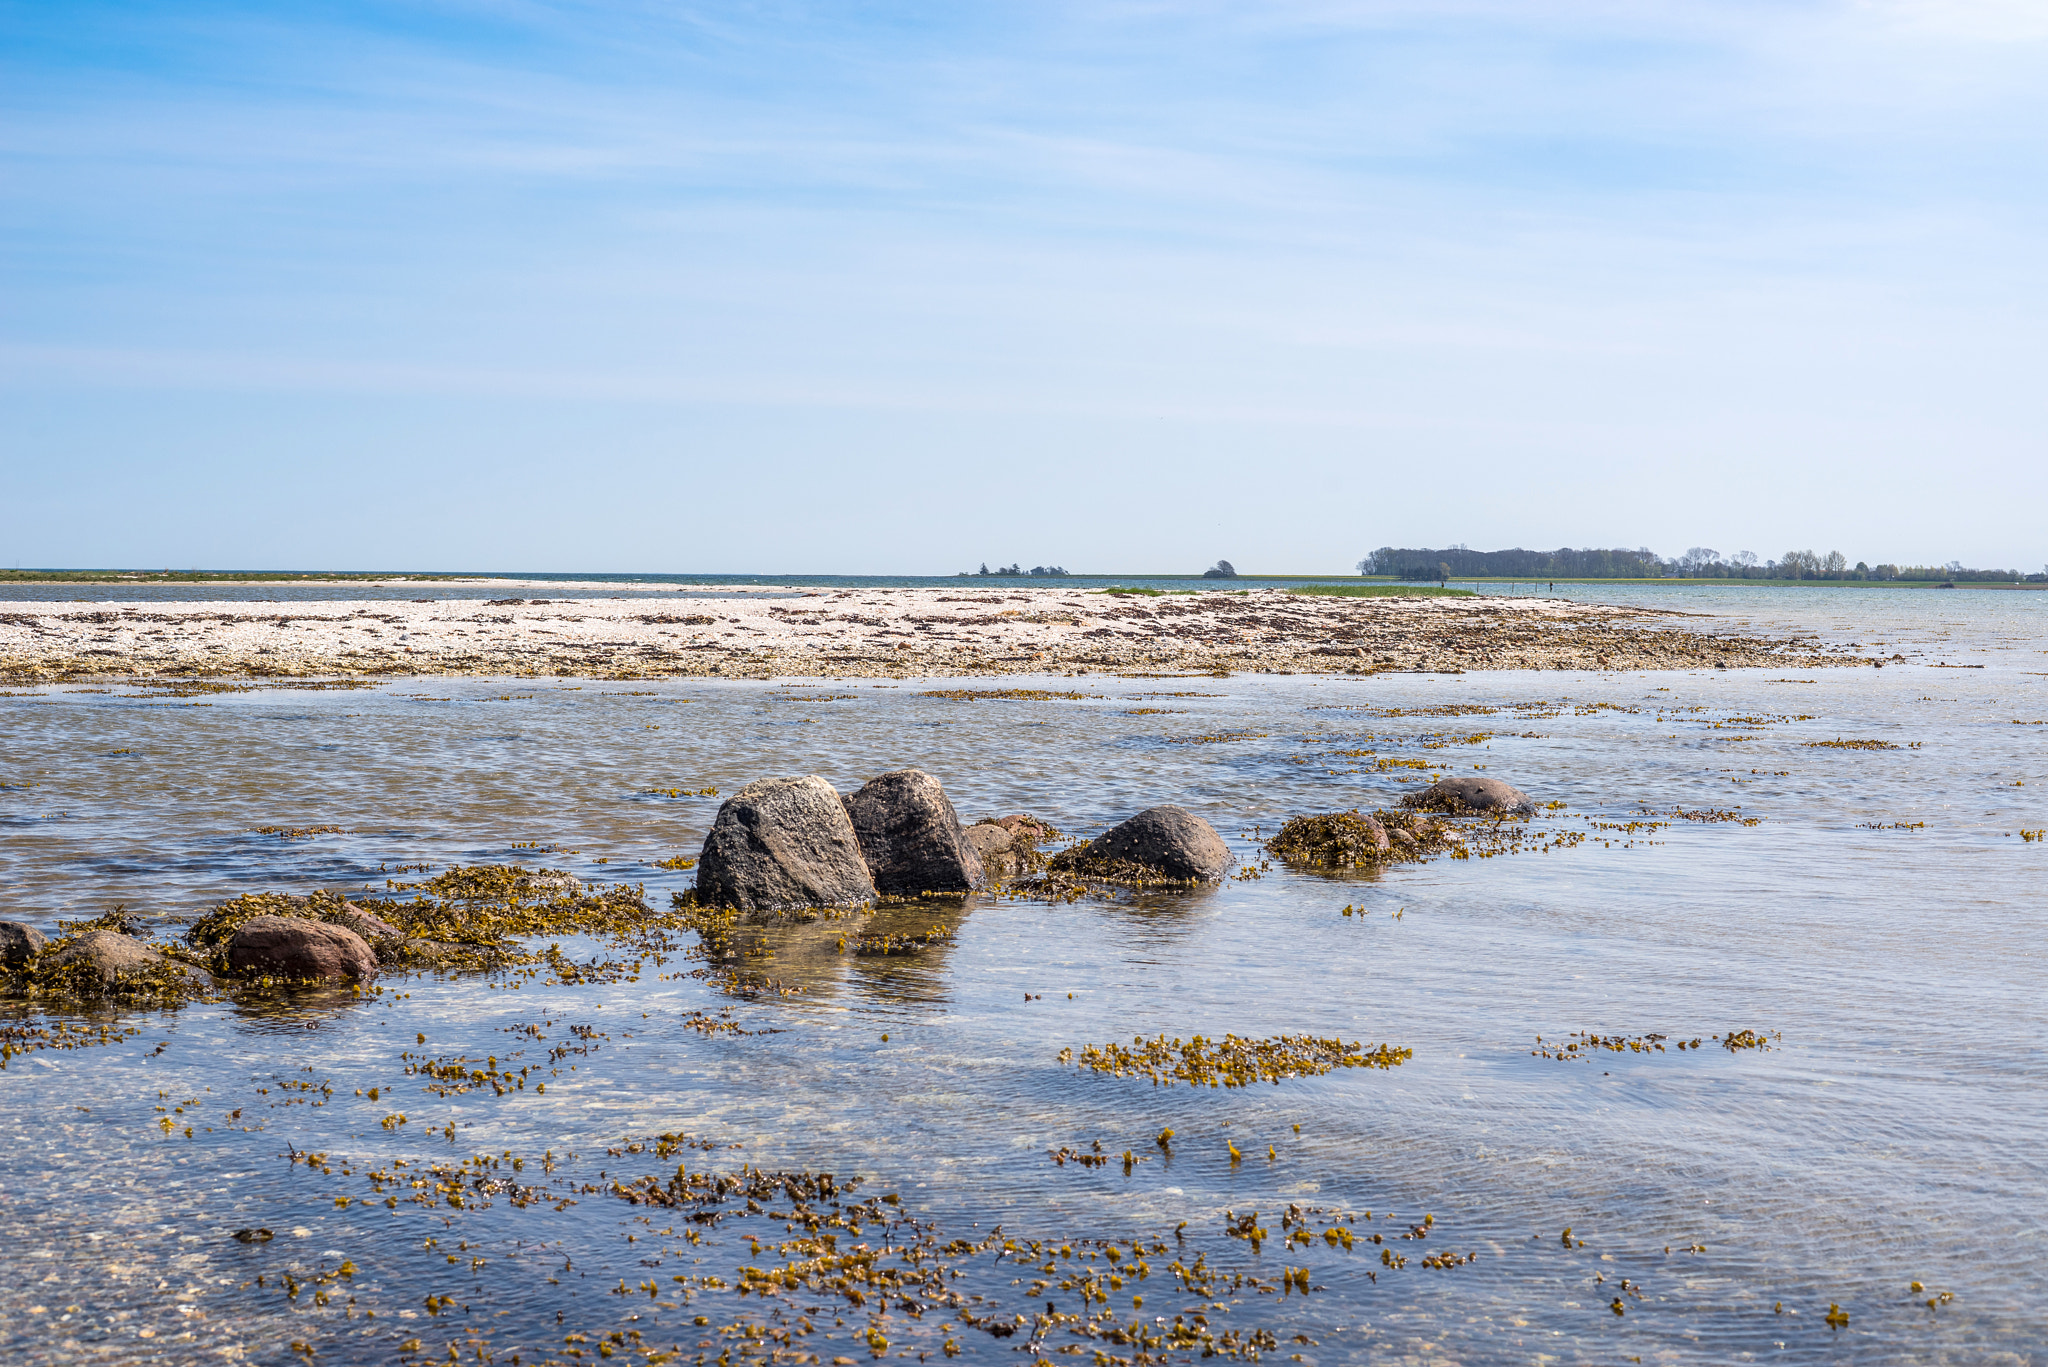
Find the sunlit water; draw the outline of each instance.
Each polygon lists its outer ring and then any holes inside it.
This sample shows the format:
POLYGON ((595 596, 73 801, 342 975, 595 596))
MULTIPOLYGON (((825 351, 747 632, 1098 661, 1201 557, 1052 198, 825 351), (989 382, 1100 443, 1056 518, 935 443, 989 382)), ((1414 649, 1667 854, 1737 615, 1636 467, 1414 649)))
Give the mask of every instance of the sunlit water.
MULTIPOLYGON (((175 926, 241 891, 384 887, 387 865, 515 862, 642 884, 656 907, 693 877, 653 862, 696 851, 719 799, 642 795, 815 771, 843 789, 907 764, 939 775, 965 817, 1027 810, 1081 835, 1163 800, 1206 815, 1245 860, 1287 815, 1391 803, 1423 775, 1376 759, 1416 759, 1506 777, 1548 804, 1531 829, 1587 834, 1575 847, 1397 868, 1373 881, 1287 871, 1133 905, 993 899, 881 914, 889 929, 957 926, 957 941, 909 958, 854 959, 827 926, 771 934, 746 970, 803 990, 744 997, 681 953, 611 985, 554 986, 541 977, 387 978, 382 994, 219 1005, 122 1018, 143 1032, 118 1045, 17 1055, 0 1077, 1 1344, 10 1363, 401 1360, 563 1361, 623 1328, 684 1361, 765 1357, 719 1329, 826 1305, 782 1356, 867 1357, 873 1305, 612 1295, 618 1285, 757 1264, 748 1220, 717 1226, 695 1247, 588 1184, 671 1172, 674 1162, 605 1150, 675 1131, 726 1147, 689 1151, 690 1167, 832 1170, 954 1235, 1163 1241, 1125 1323, 1191 1310, 1162 1267, 1174 1256, 1260 1276, 1309 1267, 1309 1296, 1221 1290, 1216 1328, 1271 1327, 1283 1362, 2038 1362, 2048 1355, 2048 1058, 2044 1058, 2048 843, 2019 835, 2048 825, 2048 598, 2026 594, 1715 589, 1653 601, 1910 658, 1881 671, 999 680, 1087 694, 1075 701, 948 701, 918 685, 434 680, 336 694, 268 690, 191 700, 60 689, 0 698, 0 914, 44 926, 126 905, 175 926), (1329 1035, 1414 1049, 1411 1062, 1235 1090, 1164 1089, 1061 1065, 1063 1047, 1224 1031, 1329 1035), (512 1152, 551 1202, 464 1210, 381 1204, 369 1168, 512 1152), (404 1051, 554 1067, 546 1094, 432 1096, 404 1071, 404 1051), (1348 1214, 1410 1264, 1390 1269, 1377 1246, 1282 1248, 1288 1203, 1348 1214), (1572 1032, 1707 1040, 1707 1048, 1556 1062, 1531 1052, 1572 1032), (1137 1167, 1054 1165, 1047 1151, 1097 1142, 1137 1167), (354 1264, 323 1307, 279 1284, 354 1264), (1223 1236, 1224 1210, 1260 1212, 1263 1250, 1223 1236), (746 1036, 692 1030, 689 1013, 729 1011, 746 1036), (575 1024, 602 1032, 592 1052, 549 1058, 575 1024), (1768 1051, 1725 1051, 1711 1036, 1770 1031, 1768 1051), (286 841, 255 828, 314 824, 352 832, 286 841), (1764 818, 1759 824, 1671 820, 1673 808, 1764 818), (1813 748, 1835 738, 1890 741, 1897 750, 1813 748), (1471 1252, 1477 1261, 1426 1270, 1424 1255, 1471 1252), (293 1150, 328 1154, 326 1174, 292 1163, 293 1150), (1384 716, 1450 704, 1501 711, 1384 716), (1395 1238, 1431 1214, 1428 1240, 1395 1238)), ((980 1256, 955 1286, 1005 1312, 1036 1310, 1030 1273, 980 1256)), ((949 1312, 888 1310, 889 1355, 938 1355, 949 1312)), ((1025 1337, 951 1336, 972 1360, 1026 1363, 1025 1337)), ((1082 1362, 1135 1349, 1049 1334, 1041 1353, 1082 1362)), ((573 957, 621 952, 570 940, 573 957)))

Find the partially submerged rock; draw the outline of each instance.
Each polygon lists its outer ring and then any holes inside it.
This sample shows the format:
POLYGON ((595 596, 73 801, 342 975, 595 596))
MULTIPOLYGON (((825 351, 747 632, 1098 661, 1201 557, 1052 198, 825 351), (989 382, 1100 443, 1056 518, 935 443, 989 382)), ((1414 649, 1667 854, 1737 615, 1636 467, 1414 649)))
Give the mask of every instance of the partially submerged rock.
POLYGON ((345 902, 340 910, 325 918, 332 925, 351 931, 371 947, 380 964, 390 963, 401 953, 407 938, 405 932, 389 922, 362 909, 351 902, 345 902))
POLYGON ((1103 881, 1139 883, 1158 881, 1191 883, 1217 881, 1234 861, 1222 839, 1208 822, 1179 806, 1167 804, 1145 810, 1092 841, 1059 853, 1048 864, 1050 870, 1103 881))
POLYGON ((1266 845, 1268 852, 1288 862, 1326 868, 1346 868, 1375 865, 1385 860, 1393 845, 1383 824, 1374 817, 1352 811, 1321 815, 1290 818, 1266 845))
POLYGON ((1047 822, 1027 814, 1020 813, 994 818, 986 818, 985 823, 996 825, 1012 833, 1013 837, 1021 837, 1035 844, 1041 844, 1064 838, 1061 832, 1047 822))
POLYGON ((172 958, 121 932, 102 929, 87 931, 59 942, 40 962, 37 977, 41 985, 88 995, 97 993, 182 996, 211 987, 211 978, 202 970, 172 958))
POLYGON ((292 980, 370 980, 377 975, 377 957, 360 935, 340 925, 299 917, 258 916, 240 925, 226 945, 226 959, 231 968, 240 973, 292 980))
POLYGON ((1508 783, 1495 778, 1474 776, 1456 776, 1442 778, 1423 791, 1403 798, 1402 806, 1452 815, 1485 814, 1524 816, 1534 815, 1535 805, 1529 797, 1508 783))
POLYGON ((963 838, 973 851, 988 876, 997 878, 1008 877, 1017 871, 1013 832, 993 822, 983 822, 964 828, 963 838))
POLYGON ((1063 838, 1060 832, 1048 823, 1024 813, 995 818, 985 818, 966 829, 963 833, 980 858, 989 877, 1007 879, 1034 872, 1043 867, 1046 860, 1039 847, 1043 844, 1063 838))
POLYGON ((936 778, 920 770, 906 769, 879 775, 843 801, 876 891, 884 894, 909 895, 924 892, 968 892, 982 886, 986 875, 975 844, 964 837, 956 811, 936 778))
POLYGON ((0 963, 9 969, 19 970, 27 967, 30 961, 47 943, 47 939, 39 930, 25 923, 0 921, 0 963))
POLYGON ((800 912, 819 908, 859 906, 874 901, 876 890, 847 809, 829 782, 815 776, 765 780, 748 785, 723 803, 700 854, 695 897, 701 905, 734 909, 746 913, 800 912))
POLYGON ((1422 860, 1453 847, 1459 839, 1441 823, 1411 811, 1378 811, 1368 814, 1352 811, 1290 818, 1264 846, 1270 854, 1291 864, 1334 870, 1371 868, 1390 863, 1422 860))

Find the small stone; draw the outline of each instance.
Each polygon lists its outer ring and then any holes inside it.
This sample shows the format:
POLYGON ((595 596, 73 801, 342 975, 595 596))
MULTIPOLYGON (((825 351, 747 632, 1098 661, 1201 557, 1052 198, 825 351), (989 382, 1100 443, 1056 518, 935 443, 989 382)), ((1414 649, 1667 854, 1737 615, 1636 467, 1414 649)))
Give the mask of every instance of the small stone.
POLYGON ((296 980, 372 979, 377 975, 377 957, 360 935, 341 925, 295 917, 258 916, 242 924, 226 944, 229 965, 240 973, 296 980))
POLYGON ((582 895, 587 889, 586 882, 574 875, 559 871, 546 871, 518 878, 513 886, 516 892, 523 895, 556 898, 582 895))

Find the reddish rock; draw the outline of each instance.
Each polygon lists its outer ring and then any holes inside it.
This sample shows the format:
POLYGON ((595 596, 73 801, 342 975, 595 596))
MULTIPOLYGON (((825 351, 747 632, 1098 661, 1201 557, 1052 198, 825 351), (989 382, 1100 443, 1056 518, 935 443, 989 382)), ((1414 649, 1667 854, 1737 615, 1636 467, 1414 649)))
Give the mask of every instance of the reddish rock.
POLYGON ((377 957, 360 934, 341 925, 294 917, 258 916, 242 924, 228 942, 227 956, 230 966, 239 973, 297 980, 373 979, 377 971, 377 957))

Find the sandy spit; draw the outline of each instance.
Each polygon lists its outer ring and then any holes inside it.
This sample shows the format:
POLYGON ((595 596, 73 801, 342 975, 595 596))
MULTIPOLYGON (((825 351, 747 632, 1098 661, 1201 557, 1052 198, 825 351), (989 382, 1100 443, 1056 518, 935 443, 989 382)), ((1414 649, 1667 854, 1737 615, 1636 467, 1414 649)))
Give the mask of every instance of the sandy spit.
POLYGON ((796 589, 760 598, 694 597, 565 600, 71 603, 0 601, 0 680, 13 685, 113 679, 453 675, 518 675, 634 679, 669 677, 939 677, 1059 671, 1349 673, 1523 669, 1631 670, 1712 667, 1808 667, 1868 663, 1803 642, 1715 631, 1712 620, 1530 597, 1352 599, 1300 596, 1276 589, 1128 598, 1057 588, 796 589))

